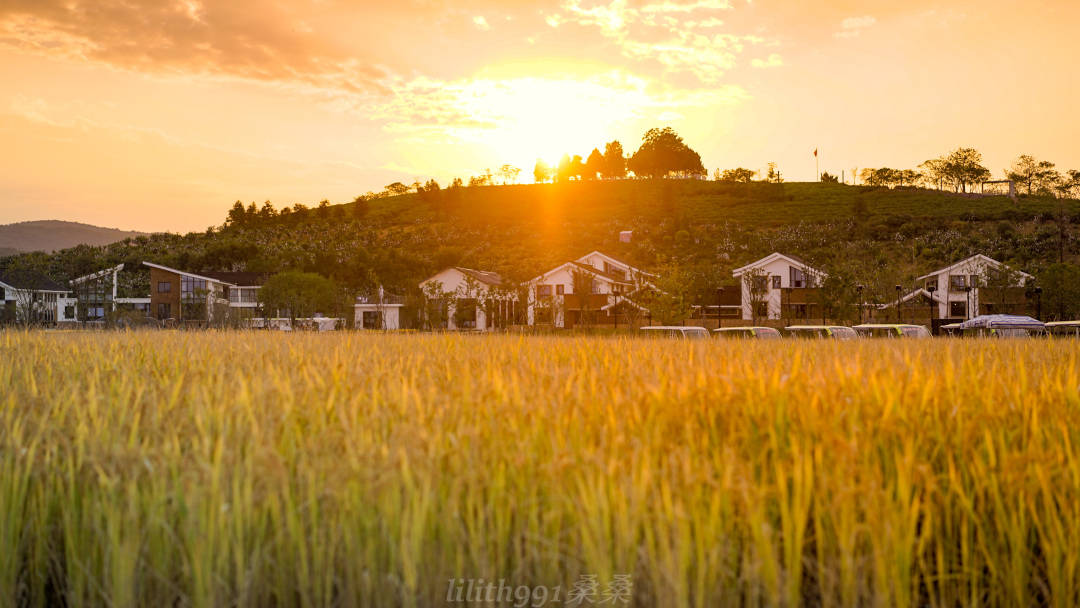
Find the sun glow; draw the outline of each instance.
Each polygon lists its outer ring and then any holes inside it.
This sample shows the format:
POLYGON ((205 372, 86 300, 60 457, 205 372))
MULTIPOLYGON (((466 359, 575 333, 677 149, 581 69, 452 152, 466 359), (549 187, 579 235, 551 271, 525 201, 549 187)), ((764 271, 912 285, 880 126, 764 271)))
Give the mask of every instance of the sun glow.
MULTIPOLYGON (((621 137, 625 149, 632 150, 644 128, 660 121, 666 124, 677 123, 697 109, 721 106, 743 99, 745 93, 736 86, 676 92, 654 81, 615 70, 594 69, 582 74, 580 66, 552 69, 560 64, 530 65, 487 70, 469 79, 451 82, 415 81, 398 86, 399 99, 410 98, 411 104, 395 106, 386 110, 397 117, 396 127, 411 132, 414 140, 437 144, 450 140, 468 145, 476 156, 513 164, 523 169, 520 181, 530 182, 533 165, 538 158, 553 165, 565 154, 579 154, 586 157, 593 148, 602 148, 607 141, 621 137), (423 118, 429 126, 416 128, 416 117, 423 118)), ((413 162, 420 163, 427 159, 416 158, 413 162)))

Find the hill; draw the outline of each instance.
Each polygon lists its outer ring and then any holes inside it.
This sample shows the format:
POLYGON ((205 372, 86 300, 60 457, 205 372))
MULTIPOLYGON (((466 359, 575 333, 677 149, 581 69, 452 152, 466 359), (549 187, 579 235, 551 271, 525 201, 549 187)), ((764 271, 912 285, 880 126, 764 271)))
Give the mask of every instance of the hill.
POLYGON ((228 223, 201 233, 140 236, 102 247, 77 247, 52 254, 21 255, 0 264, 32 264, 59 281, 121 262, 154 261, 194 271, 233 270, 268 272, 297 269, 322 273, 351 289, 365 289, 378 282, 394 292, 417 297, 417 283, 445 266, 457 265, 494 271, 521 283, 558 264, 598 249, 664 275, 665 287, 694 302, 713 302, 716 287, 732 283, 731 270, 775 250, 800 256, 849 286, 863 284, 869 301, 892 301, 896 284, 913 285, 915 277, 975 253, 984 253, 1038 276, 1057 262, 1076 260, 1080 201, 1033 197, 974 197, 921 189, 894 189, 814 183, 746 184, 673 180, 624 181, 455 188, 311 208, 264 209, 231 214, 228 223), (634 232, 630 243, 619 242, 618 234, 626 229, 634 232))
POLYGON ((52 220, 22 222, 4 225, 0 225, 0 255, 8 255, 19 252, 41 251, 50 252, 68 248, 82 244, 94 246, 105 245, 131 237, 138 236, 144 233, 99 227, 82 223, 52 220))

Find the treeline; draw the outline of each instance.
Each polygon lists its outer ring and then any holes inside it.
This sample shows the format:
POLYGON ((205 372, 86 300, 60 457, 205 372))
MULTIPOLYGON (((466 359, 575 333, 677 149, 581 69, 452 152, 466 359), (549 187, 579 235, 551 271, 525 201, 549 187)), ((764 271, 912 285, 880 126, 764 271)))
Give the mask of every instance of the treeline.
POLYGON ((622 145, 617 139, 605 144, 603 153, 595 147, 584 161, 580 155, 564 155, 556 167, 552 167, 539 158, 534 167, 533 174, 535 183, 606 179, 625 179, 632 172, 635 177, 659 178, 664 177, 702 177, 707 174, 699 154, 687 145, 682 138, 670 127, 649 129, 643 136, 641 145, 632 155, 626 156, 622 145))
MULTIPOLYGON (((858 176, 865 185, 889 187, 918 186, 966 192, 973 191, 975 186, 992 180, 992 173, 983 163, 982 154, 973 148, 958 148, 948 154, 922 162, 917 169, 870 168, 852 169, 852 174, 858 176)), ((1057 170, 1055 163, 1024 154, 1016 159, 1010 168, 1003 170, 1003 179, 1013 181, 1019 191, 1026 194, 1073 198, 1080 196, 1080 170, 1073 169, 1062 172, 1057 170)), ((826 179, 827 173, 822 173, 822 181, 831 181, 826 179)))

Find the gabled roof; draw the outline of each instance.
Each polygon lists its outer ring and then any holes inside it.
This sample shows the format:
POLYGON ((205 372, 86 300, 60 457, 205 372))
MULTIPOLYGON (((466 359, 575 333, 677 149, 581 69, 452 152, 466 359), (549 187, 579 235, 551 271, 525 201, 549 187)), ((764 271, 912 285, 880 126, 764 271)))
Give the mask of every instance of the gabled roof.
MULTIPOLYGON (((915 280, 922 280, 948 272, 972 262, 980 263, 985 266, 990 266, 994 268, 1007 267, 1007 265, 982 254, 976 254, 946 267, 919 277, 915 280)), ((1025 279, 1029 279, 1034 278, 1030 274, 1017 270, 1016 272, 1025 279)))
POLYGON ((125 264, 121 263, 121 264, 79 277, 70 280, 70 284, 79 284, 83 282, 100 278, 123 270, 125 264))
POLYGON ((591 273, 614 282, 630 284, 632 281, 628 278, 603 271, 588 264, 577 261, 573 261, 568 263, 580 269, 585 270, 591 273))
POLYGON ((198 274, 177 269, 149 262, 144 261, 143 264, 149 267, 195 278, 221 284, 225 284, 234 287, 238 285, 230 281, 227 281, 211 277, 204 274, 198 274))
MULTIPOLYGON (((644 277, 655 278, 659 275, 641 270, 624 262, 598 251, 593 251, 576 259, 559 265, 530 280, 529 283, 534 283, 558 271, 571 267, 587 271, 608 281, 624 284, 633 284, 636 277, 644 277), (627 269, 627 276, 625 277, 608 273, 582 261, 594 255, 597 255, 609 262, 627 269)), ((647 280, 643 282, 652 285, 647 280)))
POLYGON ((783 260, 795 266, 806 269, 812 273, 824 276, 824 272, 812 267, 803 260, 795 256, 775 252, 771 254, 734 270, 732 276, 737 277, 754 268, 766 265, 779 260, 783 260))
POLYGON ((489 271, 483 271, 455 266, 454 268, 463 274, 488 285, 495 286, 501 285, 503 282, 503 278, 497 273, 489 271))
MULTIPOLYGON (((905 303, 921 295, 925 296, 935 303, 940 303, 944 300, 933 294, 932 294, 923 288, 917 288, 900 297, 900 303, 905 303)), ((877 305, 877 309, 886 309, 897 304, 896 300, 877 305)))
POLYGON ((583 263, 583 261, 592 256, 596 255, 615 265, 626 267, 631 274, 639 274, 652 277, 656 277, 657 275, 637 268, 621 260, 615 258, 598 250, 595 250, 574 260, 574 261, 583 263))
POLYGON ((13 270, 0 273, 0 283, 14 289, 32 291, 67 292, 69 290, 40 272, 31 270, 13 270))

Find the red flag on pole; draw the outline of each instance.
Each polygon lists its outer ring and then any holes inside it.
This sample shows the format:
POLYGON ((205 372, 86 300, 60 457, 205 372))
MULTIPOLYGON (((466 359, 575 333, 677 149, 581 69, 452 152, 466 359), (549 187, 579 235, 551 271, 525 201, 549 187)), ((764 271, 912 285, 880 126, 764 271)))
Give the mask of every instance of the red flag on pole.
POLYGON ((818 150, 816 147, 814 151, 813 150, 813 154, 816 158, 818 155, 818 150))

